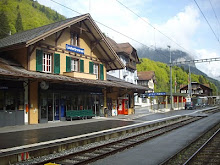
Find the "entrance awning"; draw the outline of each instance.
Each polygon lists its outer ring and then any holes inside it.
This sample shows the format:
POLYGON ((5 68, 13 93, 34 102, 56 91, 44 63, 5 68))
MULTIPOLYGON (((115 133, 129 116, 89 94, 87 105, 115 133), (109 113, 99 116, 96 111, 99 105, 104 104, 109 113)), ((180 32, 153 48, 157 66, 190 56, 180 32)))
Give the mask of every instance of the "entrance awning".
POLYGON ((146 90, 146 88, 145 87, 133 85, 129 83, 123 83, 113 82, 106 80, 96 80, 81 78, 77 78, 61 75, 54 74, 50 73, 37 72, 33 71, 29 71, 24 68, 20 65, 15 62, 1 58, 0 59, 0 76, 10 78, 17 78, 35 80, 46 81, 54 83, 63 83, 63 82, 67 83, 76 84, 94 86, 103 87, 114 87, 130 89, 137 90, 146 90))

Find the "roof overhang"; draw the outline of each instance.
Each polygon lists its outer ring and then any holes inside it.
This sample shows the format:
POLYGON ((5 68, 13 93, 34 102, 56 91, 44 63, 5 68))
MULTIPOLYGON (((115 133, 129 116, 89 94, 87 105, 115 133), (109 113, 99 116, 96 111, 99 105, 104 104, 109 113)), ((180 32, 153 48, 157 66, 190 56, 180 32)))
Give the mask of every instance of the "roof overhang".
POLYGON ((3 78, 9 79, 24 80, 32 80, 47 81, 53 83, 66 83, 76 85, 83 85, 96 87, 99 86, 100 88, 113 87, 119 88, 122 89, 127 89, 136 90, 136 87, 132 86, 132 85, 117 83, 105 80, 96 80, 81 78, 76 78, 62 75, 52 74, 43 73, 41 72, 29 71, 25 69, 19 65, 11 63, 12 62, 5 59, 0 58, 0 77, 3 78))
MULTIPOLYGON (((47 25, 45 25, 44 32, 39 35, 37 35, 31 39, 27 40, 24 42, 16 44, 17 45, 11 45, 4 47, 0 47, 0 51, 7 50, 17 49, 21 47, 19 46, 25 47, 29 47, 29 46, 34 44, 64 29, 69 28, 73 25, 78 24, 76 23, 82 22, 82 24, 83 28, 88 30, 89 32, 90 33, 86 33, 89 38, 91 42, 95 42, 99 41, 96 47, 101 54, 100 61, 105 61, 107 65, 107 71, 112 70, 122 69, 125 67, 110 44, 109 43, 106 38, 101 31, 89 14, 85 14, 75 18, 64 21, 58 22, 54 28, 50 27, 48 31, 46 27, 53 26, 53 24, 47 25)), ((10 41, 11 37, 9 37, 11 36, 7 37, 7 41, 10 41)), ((35 31, 36 33, 37 28, 35 29, 34 33, 35 31)), ((19 38, 16 38, 18 41, 19 42, 19 38)), ((20 34, 20 37, 22 37, 22 34, 20 34)), ((29 32, 31 31, 30 29, 29 32)))

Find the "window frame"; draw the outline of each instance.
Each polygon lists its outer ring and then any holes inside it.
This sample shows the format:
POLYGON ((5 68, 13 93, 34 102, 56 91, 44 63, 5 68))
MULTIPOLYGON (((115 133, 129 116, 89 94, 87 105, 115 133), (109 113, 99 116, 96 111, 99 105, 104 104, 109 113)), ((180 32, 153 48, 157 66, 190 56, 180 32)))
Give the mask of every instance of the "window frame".
POLYGON ((97 75, 96 76, 96 79, 99 79, 99 64, 97 63, 93 63, 93 74, 97 75), (97 72, 98 73, 95 72, 96 70, 97 72))
POLYGON ((70 35, 70 45, 71 45, 75 46, 80 47, 80 37, 79 33, 75 32, 71 32, 70 35))
POLYGON ((71 72, 79 72, 79 66, 80 65, 79 62, 80 60, 75 58, 71 58, 71 72), (76 64, 74 64, 75 66, 74 66, 74 70, 72 66, 73 66, 72 64, 73 64, 73 61, 74 61, 74 63, 76 62, 76 64), (75 66, 76 66, 76 70, 75 70, 75 66), (77 65, 76 65, 77 64, 77 65))
POLYGON ((47 73, 52 73, 53 69, 53 53, 45 51, 43 51, 42 62, 42 72, 47 73), (47 62, 49 59, 49 64, 45 64, 46 60, 47 62), (46 58, 45 56, 46 54, 46 58), (51 58, 48 58, 49 57, 51 58))

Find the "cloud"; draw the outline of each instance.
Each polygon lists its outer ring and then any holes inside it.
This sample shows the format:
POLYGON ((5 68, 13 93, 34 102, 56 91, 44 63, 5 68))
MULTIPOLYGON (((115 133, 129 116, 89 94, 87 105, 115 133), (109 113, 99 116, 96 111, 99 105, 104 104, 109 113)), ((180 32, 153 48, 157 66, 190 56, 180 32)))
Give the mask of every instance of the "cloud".
MULTIPOLYGON (((152 48, 156 47, 167 48, 167 45, 171 45, 171 49, 178 49, 186 51, 171 41, 166 37, 150 26, 148 23, 152 24, 155 27, 161 32, 168 36, 183 47, 189 52, 193 52, 194 59, 208 58, 215 57, 219 57, 214 51, 210 51, 203 49, 199 49, 200 45, 199 40, 203 40, 203 38, 197 38, 196 34, 201 28, 202 22, 200 22, 200 14, 198 10, 195 5, 191 5, 185 6, 185 8, 174 16, 170 18, 165 22, 161 22, 160 24, 153 24, 151 19, 146 16, 147 11, 152 8, 151 4, 152 0, 137 0, 135 1, 119 0, 124 4, 130 9, 142 17, 140 18, 136 16, 121 5, 115 0, 82 0, 75 0, 74 2, 70 0, 54 0, 74 10, 76 10, 82 14, 90 12, 94 20, 100 22, 109 27, 114 29, 123 34, 130 37, 130 39, 98 23, 99 28, 107 35, 119 43, 124 42, 129 42, 136 48, 143 45, 139 43, 142 43, 152 48), (134 39, 139 42, 131 40, 134 39), (197 47, 197 50, 194 49, 197 47)), ((205 63, 201 64, 197 64, 198 68, 210 76, 213 77, 219 76, 218 72, 220 68, 219 62, 213 62, 209 64, 205 63)), ((56 10, 63 15, 67 17, 73 17, 79 14, 67 9, 62 7, 49 0, 38 0, 38 2, 42 4, 50 7, 56 10)), ((216 3, 220 0, 213 0, 213 5, 220 4, 220 3, 216 3)), ((167 13, 163 12, 165 14, 167 13)))
MULTIPOLYGON (((143 17, 139 18, 123 7, 118 5, 117 3, 112 3, 107 9, 102 7, 101 11, 95 9, 92 15, 94 19, 99 21, 114 29, 148 46, 167 48, 167 45, 171 45, 171 49, 183 49, 168 39, 170 38, 172 39, 183 47, 188 50, 192 49, 193 36, 198 28, 200 23, 198 10, 197 10, 192 6, 188 6, 181 12, 180 12, 175 16, 171 18, 166 22, 162 24, 155 24, 151 23, 147 17, 143 17), (151 26, 152 24, 156 29, 151 26), (151 25, 147 24, 150 23, 151 25), (159 33, 162 32, 163 34, 159 33), (166 36, 162 35, 165 34, 166 36), (165 37, 168 36, 169 38, 165 37)), ((105 27, 100 26, 100 28, 112 38, 119 42, 128 42, 132 43, 132 44, 137 47, 142 45, 113 31, 105 27)))
MULTIPOLYGON (((136 16, 128 10, 115 0, 83 0, 85 1, 75 0, 73 4, 73 2, 69 0, 55 0, 56 2, 61 3, 66 6, 81 13, 82 14, 90 12, 94 20, 98 21, 146 45, 150 46, 152 45, 165 48, 170 44, 172 49, 182 49, 173 43, 166 37, 150 26, 148 23, 152 24, 160 31, 168 36, 184 47, 190 50, 192 43, 192 39, 193 35, 198 28, 200 22, 198 18, 199 17, 198 10, 191 6, 186 6, 183 11, 179 12, 173 17, 161 24, 154 24, 148 18, 144 16, 143 6, 148 6, 145 4, 150 4, 153 0, 141 0, 131 1, 119 0, 124 4, 130 9, 142 17, 140 18, 136 16), (142 11, 142 13, 139 12, 142 11)), ((102 31, 118 42, 130 42, 136 46, 141 46, 138 43, 103 26, 98 24, 102 31)), ((38 0, 39 3, 49 6, 67 17, 72 17, 78 14, 70 10, 60 6, 53 2, 52 1, 38 0)))
MULTIPOLYGON (((197 68, 205 73, 210 77, 217 79, 219 79, 220 81, 220 72, 219 74, 220 68, 220 61, 215 61, 217 62, 211 62, 197 63, 196 66, 197 68)), ((216 52, 211 52, 205 49, 199 49, 201 50, 196 50, 196 53, 197 59, 201 59, 216 58, 220 58, 217 54, 216 52)))

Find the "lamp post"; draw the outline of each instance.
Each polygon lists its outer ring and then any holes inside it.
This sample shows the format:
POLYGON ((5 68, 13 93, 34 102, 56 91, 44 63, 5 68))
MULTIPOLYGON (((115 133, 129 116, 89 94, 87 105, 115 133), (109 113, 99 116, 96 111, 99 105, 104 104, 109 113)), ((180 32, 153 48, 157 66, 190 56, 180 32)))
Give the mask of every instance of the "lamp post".
POLYGON ((173 110, 173 105, 172 92, 172 66, 171 55, 171 51, 170 50, 171 46, 168 45, 167 47, 169 48, 170 56, 170 101, 171 105, 170 110, 173 110))

